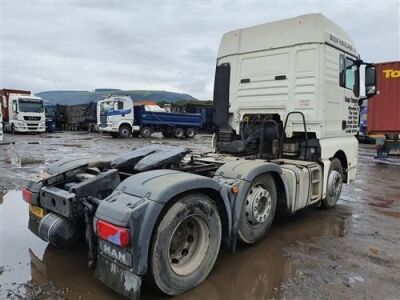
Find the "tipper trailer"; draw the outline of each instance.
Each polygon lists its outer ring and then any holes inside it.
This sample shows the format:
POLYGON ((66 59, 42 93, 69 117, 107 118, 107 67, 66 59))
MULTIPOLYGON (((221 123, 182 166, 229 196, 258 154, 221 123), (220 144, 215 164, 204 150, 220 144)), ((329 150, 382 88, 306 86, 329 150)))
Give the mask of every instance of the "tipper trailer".
POLYGON ((197 129, 201 127, 203 122, 203 118, 201 114, 191 113, 174 113, 168 112, 157 105, 135 105, 131 97, 127 96, 111 96, 99 101, 97 105, 98 124, 100 132, 110 133, 114 137, 128 138, 132 135, 136 137, 139 135, 144 138, 149 138, 153 132, 161 132, 164 137, 169 138, 173 137, 180 138, 192 138, 196 135, 197 129))
POLYGON ((3 125, 3 129, 5 132, 18 133, 41 133, 46 131, 46 121, 44 108, 44 104, 42 98, 31 95, 30 91, 7 89, 0 89, 0 100, 2 103, 3 125))
MULTIPOLYGON (((313 14, 224 33, 220 46, 217 61, 214 92, 215 120, 218 129, 213 139, 214 153, 190 153, 186 148, 163 145, 149 145, 131 150, 110 161, 94 161, 89 158, 55 162, 37 181, 29 184, 23 191, 23 198, 31 205, 29 226, 32 232, 55 246, 64 247, 84 238, 88 245, 89 266, 93 267, 95 276, 105 284, 126 297, 139 298, 142 280, 146 279, 152 286, 169 295, 178 295, 195 287, 206 279, 216 261, 221 245, 234 252, 238 241, 247 244, 255 243, 264 237, 278 211, 292 213, 311 205, 333 207, 339 198, 343 184, 355 180, 358 144, 355 136, 358 125, 359 77, 361 61, 350 37, 340 28, 321 14, 313 14)), ((368 98, 376 92, 374 65, 366 65, 366 93, 368 98)))

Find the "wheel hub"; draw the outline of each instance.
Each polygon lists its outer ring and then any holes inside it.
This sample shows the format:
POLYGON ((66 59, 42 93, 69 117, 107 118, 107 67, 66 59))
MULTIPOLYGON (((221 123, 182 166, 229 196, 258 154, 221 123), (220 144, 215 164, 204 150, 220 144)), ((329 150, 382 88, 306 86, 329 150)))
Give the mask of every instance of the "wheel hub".
POLYGON ((209 229, 205 221, 200 216, 189 216, 178 225, 170 241, 169 250, 169 261, 171 269, 177 274, 181 276, 185 276, 196 270, 203 260, 207 251, 209 244, 209 229))
POLYGON ((257 184, 252 186, 246 198, 246 205, 245 210, 246 214, 246 218, 249 224, 255 226, 266 221, 271 211, 272 205, 272 200, 268 190, 264 188, 261 184, 257 184))
POLYGON ((336 197, 339 195, 340 195, 341 190, 343 181, 342 178, 341 173, 335 170, 332 170, 329 175, 328 180, 328 192, 331 197, 336 197))
POLYGON ((129 133, 128 130, 129 129, 123 128, 122 131, 123 134, 126 135, 129 133))

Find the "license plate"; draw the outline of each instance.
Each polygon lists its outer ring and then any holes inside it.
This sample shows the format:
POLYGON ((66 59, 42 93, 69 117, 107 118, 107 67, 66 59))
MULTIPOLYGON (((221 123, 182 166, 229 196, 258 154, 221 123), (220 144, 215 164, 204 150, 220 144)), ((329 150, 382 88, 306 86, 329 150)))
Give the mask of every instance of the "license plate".
POLYGON ((30 213, 34 215, 35 216, 40 219, 43 218, 44 214, 44 210, 41 208, 36 206, 30 205, 29 209, 30 213))

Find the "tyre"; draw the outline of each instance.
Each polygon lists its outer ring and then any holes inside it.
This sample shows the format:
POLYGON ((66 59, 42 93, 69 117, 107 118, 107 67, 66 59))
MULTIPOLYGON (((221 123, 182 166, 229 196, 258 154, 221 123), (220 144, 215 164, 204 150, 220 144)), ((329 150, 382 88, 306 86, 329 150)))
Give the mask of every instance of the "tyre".
POLYGON ((146 138, 147 138, 151 137, 152 133, 152 129, 150 127, 146 126, 141 128, 140 133, 141 137, 146 138))
POLYGON ((164 138, 172 138, 173 134, 172 130, 170 129, 163 129, 162 132, 161 132, 164 138))
POLYGON ((125 125, 121 125, 119 129, 119 133, 118 131, 119 137, 124 138, 129 138, 131 135, 132 131, 130 126, 125 125))
POLYGON ((148 274, 151 284, 167 295, 178 295, 195 287, 205 280, 214 265, 220 249, 222 230, 220 217, 215 203, 208 197, 202 194, 193 194, 183 197, 171 206, 162 218, 157 228, 153 234, 152 244, 150 252, 150 268, 148 274))
POLYGON ((270 227, 275 216, 277 200, 277 195, 276 186, 272 175, 268 174, 263 174, 256 177, 253 181, 245 198, 242 209, 239 227, 239 240, 244 243, 249 244, 254 244, 262 238, 270 227))
POLYGON ((331 208, 335 206, 340 196, 343 184, 343 169, 340 160, 334 157, 331 161, 328 176, 327 183, 327 187, 326 198, 322 200, 322 204, 324 208, 331 208))
POLYGON ((178 127, 174 129, 174 136, 177 138, 184 138, 185 135, 184 130, 185 129, 181 128, 178 127))
POLYGON ((15 127, 15 126, 13 123, 11 126, 11 132, 12 134, 16 134, 15 127))
POLYGON ((196 134, 196 130, 193 128, 189 128, 185 129, 185 136, 188 138, 193 138, 196 134))

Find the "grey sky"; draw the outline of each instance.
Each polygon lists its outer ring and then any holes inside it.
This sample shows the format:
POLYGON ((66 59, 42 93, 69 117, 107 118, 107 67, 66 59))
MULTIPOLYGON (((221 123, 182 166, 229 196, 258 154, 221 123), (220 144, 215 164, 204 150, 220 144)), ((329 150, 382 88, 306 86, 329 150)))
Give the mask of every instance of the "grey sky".
POLYGON ((363 59, 374 62, 400 60, 400 8, 399 1, 357 1, 311 1, 305 2, 263 1, 253 2, 247 1, 225 2, 203 1, 141 1, 14 1, 0 0, 0 87, 27 89, 36 92, 47 90, 92 90, 96 88, 153 89, 185 92, 201 99, 211 99, 216 55, 221 36, 224 32, 239 28, 307 13, 321 12, 345 29, 353 38, 363 59))

